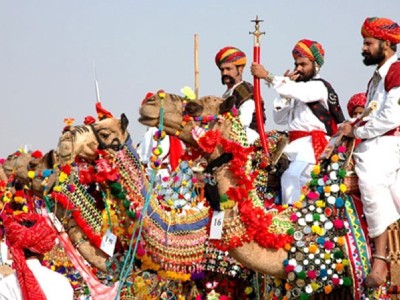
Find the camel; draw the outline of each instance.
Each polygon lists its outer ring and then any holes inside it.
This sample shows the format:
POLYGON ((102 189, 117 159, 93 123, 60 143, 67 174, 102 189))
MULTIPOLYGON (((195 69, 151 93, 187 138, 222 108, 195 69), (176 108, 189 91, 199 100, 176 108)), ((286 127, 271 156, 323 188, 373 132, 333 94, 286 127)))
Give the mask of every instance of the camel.
MULTIPOLYGON (((315 208, 308 199, 304 202, 300 202, 292 208, 284 208, 278 211, 273 209, 260 214, 260 207, 255 205, 246 212, 250 213, 255 209, 258 213, 251 215, 253 219, 270 217, 279 224, 286 224, 284 228, 295 232, 292 241, 285 235, 285 231, 274 231, 276 238, 287 241, 286 245, 261 240, 256 236, 262 232, 249 233, 246 227, 252 225, 247 216, 241 215, 243 208, 238 205, 224 210, 225 215, 223 225, 221 241, 215 241, 218 245, 225 249, 238 261, 248 268, 279 278, 286 279, 292 285, 286 294, 290 298, 297 298, 303 293, 309 295, 318 292, 324 294, 331 293, 332 281, 324 287, 320 282, 313 285, 308 284, 302 279, 296 279, 296 272, 291 271, 290 263, 295 255, 298 262, 303 261, 307 254, 298 251, 301 245, 295 241, 316 241, 307 245, 315 245, 319 234, 322 238, 330 229, 331 222, 326 222, 330 225, 321 229, 318 234, 313 234, 309 228, 304 233, 300 231, 304 226, 292 221, 302 216, 301 211, 315 208)), ((179 134, 179 138, 188 145, 204 149, 204 155, 210 164, 221 158, 226 151, 240 155, 248 155, 247 149, 237 140, 232 144, 232 139, 240 134, 234 132, 238 129, 237 119, 232 115, 234 99, 229 99, 224 100, 218 97, 208 96, 192 101, 182 97, 161 92, 141 104, 139 121, 145 126, 157 126, 160 116, 160 109, 162 104, 165 112, 164 116, 164 130, 171 135, 179 134), (210 130, 205 132, 200 127, 205 124, 210 130)), ((243 183, 243 178, 235 178, 235 171, 249 163, 244 161, 242 166, 236 161, 233 168, 225 163, 215 164, 212 174, 221 195, 229 194, 231 189, 243 183)), ((325 243, 335 247, 338 254, 342 255, 346 252, 344 239, 345 231, 341 220, 336 219, 332 236, 326 238, 325 243)), ((349 269, 343 266, 341 257, 334 265, 340 265, 339 274, 334 275, 333 284, 336 288, 346 286, 342 291, 348 289, 352 284, 348 275, 349 269)), ((247 191, 251 198, 257 202, 253 186, 247 184, 247 191)), ((335 159, 338 158, 338 164, 334 168, 340 167, 341 161, 344 153, 336 153, 335 159)), ((357 290, 353 288, 354 298, 364 292, 357 284, 357 290)), ((320 165, 324 171, 330 170, 331 166, 326 162, 320 165)), ((310 189, 309 193, 310 197, 316 196, 316 192, 310 189)), ((352 292, 347 292, 346 297, 352 298, 352 292)), ((315 176, 315 180, 323 180, 322 177, 315 176)), ((318 201, 318 205, 324 206, 326 204, 318 201)), ((265 225, 262 230, 270 230, 265 225)), ((330 255, 328 250, 325 255, 330 255)), ((251 174, 245 174, 251 178, 251 174)), ((338 183, 343 182, 336 179, 338 183)), ((297 265, 303 267, 301 263, 297 265)))

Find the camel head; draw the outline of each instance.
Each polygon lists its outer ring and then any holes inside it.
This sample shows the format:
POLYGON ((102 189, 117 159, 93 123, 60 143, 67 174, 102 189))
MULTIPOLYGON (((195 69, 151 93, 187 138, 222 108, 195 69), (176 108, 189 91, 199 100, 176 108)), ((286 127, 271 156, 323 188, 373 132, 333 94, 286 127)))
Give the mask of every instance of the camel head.
POLYGON ((129 133, 127 129, 129 122, 125 114, 121 114, 121 119, 111 118, 105 118, 93 124, 77 126, 73 126, 65 128, 63 133, 59 140, 57 152, 60 164, 64 164, 76 157, 90 161, 97 159, 97 150, 109 150, 118 151, 129 138, 129 133))
MULTIPOLYGON (((206 118, 227 112, 231 110, 234 104, 233 96, 225 100, 222 98, 214 96, 208 96, 202 97, 196 100, 188 100, 185 98, 177 95, 164 93, 158 93, 144 100, 140 109, 140 115, 139 122, 147 126, 158 127, 160 122, 160 112, 163 108, 163 123, 166 133, 173 136, 177 135, 181 140, 190 145, 197 146, 196 142, 193 138, 191 132, 195 125, 201 126, 207 123, 206 118), (203 122, 198 118, 204 117, 203 122)), ((214 128, 221 125, 214 122, 212 125, 214 128)))
POLYGON ((54 151, 52 150, 39 158, 32 156, 32 153, 23 153, 17 152, 8 156, 3 165, 4 172, 8 179, 17 181, 23 185, 31 185, 33 192, 38 196, 42 198, 45 186, 50 189, 55 182, 56 176, 55 172, 51 171, 55 163, 56 157, 54 151), (34 178, 29 178, 28 172, 32 170, 35 174, 34 178))

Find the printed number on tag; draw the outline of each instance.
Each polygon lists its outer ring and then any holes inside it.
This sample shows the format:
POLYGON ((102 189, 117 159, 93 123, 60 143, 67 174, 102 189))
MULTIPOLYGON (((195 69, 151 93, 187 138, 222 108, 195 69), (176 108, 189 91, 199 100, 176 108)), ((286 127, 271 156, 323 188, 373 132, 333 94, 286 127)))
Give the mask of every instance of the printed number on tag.
POLYGON ((213 214, 211 222, 210 231, 210 239, 221 239, 222 233, 222 229, 224 217, 224 211, 214 211, 213 214))
POLYGON ((108 229, 102 239, 102 241, 100 249, 104 252, 111 257, 113 256, 117 239, 117 237, 108 229))

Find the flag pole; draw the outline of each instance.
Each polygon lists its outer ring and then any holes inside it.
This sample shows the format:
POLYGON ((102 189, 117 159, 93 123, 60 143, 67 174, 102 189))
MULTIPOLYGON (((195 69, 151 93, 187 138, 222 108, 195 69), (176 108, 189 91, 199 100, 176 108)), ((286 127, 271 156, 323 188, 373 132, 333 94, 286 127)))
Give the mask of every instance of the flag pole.
POLYGON ((196 98, 198 98, 199 92, 199 73, 198 54, 198 35, 197 32, 194 36, 194 68, 195 86, 195 92, 196 98))

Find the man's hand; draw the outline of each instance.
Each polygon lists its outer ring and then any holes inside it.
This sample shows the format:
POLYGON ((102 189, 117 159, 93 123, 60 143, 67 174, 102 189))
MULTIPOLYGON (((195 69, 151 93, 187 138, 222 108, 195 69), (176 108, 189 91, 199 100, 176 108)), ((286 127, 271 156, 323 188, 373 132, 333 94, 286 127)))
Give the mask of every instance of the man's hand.
POLYGON ((290 72, 288 69, 284 74, 284 76, 289 78, 290 80, 295 81, 296 81, 299 76, 300 76, 297 71, 290 72))
POLYGON ((256 64, 258 63, 253 62, 250 69, 252 75, 258 78, 265 79, 266 79, 269 73, 261 64, 256 64))
POLYGON ((350 122, 345 122, 341 124, 340 129, 345 136, 353 138, 355 137, 353 133, 353 129, 354 129, 350 122))

